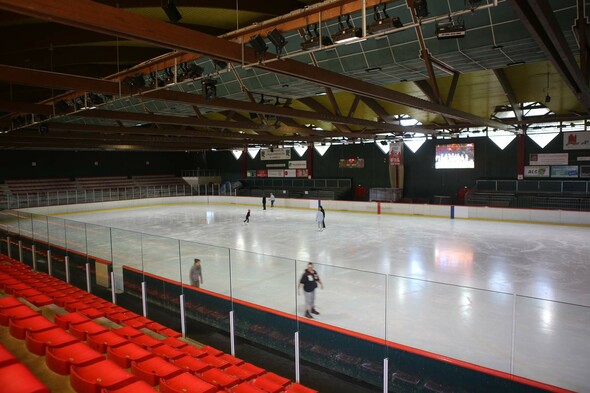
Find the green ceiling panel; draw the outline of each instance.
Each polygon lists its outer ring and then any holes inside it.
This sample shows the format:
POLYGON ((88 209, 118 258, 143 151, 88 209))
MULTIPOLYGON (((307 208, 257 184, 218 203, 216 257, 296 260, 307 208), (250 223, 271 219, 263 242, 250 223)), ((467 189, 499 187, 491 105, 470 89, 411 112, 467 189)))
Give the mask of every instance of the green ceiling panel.
POLYGON ((366 53, 366 58, 368 63, 368 67, 375 67, 390 64, 393 62, 393 58, 390 48, 385 49, 377 50, 366 53))
POLYGON ((321 67, 335 72, 342 73, 343 69, 341 63, 339 59, 331 59, 333 60, 328 60, 324 61, 319 64, 321 67))
POLYGON ((363 54, 358 54, 356 55, 347 56, 341 58, 342 65, 345 71, 345 72, 349 72, 366 69, 368 67, 367 63, 363 54))

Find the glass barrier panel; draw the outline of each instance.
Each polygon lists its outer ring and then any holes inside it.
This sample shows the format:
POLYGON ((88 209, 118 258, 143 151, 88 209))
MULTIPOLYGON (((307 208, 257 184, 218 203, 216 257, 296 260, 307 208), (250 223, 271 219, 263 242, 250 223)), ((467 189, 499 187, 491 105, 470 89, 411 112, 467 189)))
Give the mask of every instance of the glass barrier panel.
POLYGON ((65 261, 65 257, 67 254, 66 250, 67 246, 66 245, 65 220, 61 218, 48 216, 47 219, 49 248, 51 251, 51 275, 63 281, 67 280, 65 261))
POLYGON ((21 212, 17 212, 18 216, 18 221, 19 239, 17 239, 17 243, 21 240, 22 246, 19 251, 19 248, 17 244, 16 249, 16 253, 13 253, 13 257, 17 259, 31 267, 34 267, 32 248, 33 239, 34 235, 33 230, 33 224, 32 215, 29 213, 21 212), (22 260, 21 257, 21 250, 22 252, 22 260))
POLYGON ((142 238, 142 253, 144 277, 146 288, 147 317, 176 331, 180 333, 180 308, 179 297, 182 292, 182 288, 180 284, 180 240, 144 234, 142 238))
MULTIPOLYGON (((231 283, 234 317, 235 334, 237 339, 242 339, 272 348, 284 354, 293 363, 288 368, 295 371, 294 358, 295 353, 294 342, 294 336, 297 329, 296 316, 296 293, 295 260, 237 250, 230 248, 231 276, 231 283)), ((295 375, 283 375, 293 380, 295 375)))
POLYGON ((66 248, 69 264, 69 272, 70 284, 86 291, 87 287, 86 273, 87 251, 86 225, 85 223, 69 220, 64 220, 66 248))
MULTIPOLYGON (((513 295, 415 279, 393 276, 389 276, 388 292, 387 327, 387 339, 391 344, 391 350, 402 362, 400 371, 420 378, 430 371, 417 367, 413 369, 403 369, 403 359, 417 355, 436 358, 441 356, 509 373, 512 341, 513 295), (400 344, 409 348, 397 349, 400 344)), ((395 373, 397 370, 390 368, 390 372, 395 373)), ((390 373, 390 378, 396 377, 390 373)), ((392 382, 395 386, 395 378, 392 382)))
POLYGON ((588 338, 590 334, 590 307, 520 296, 516 296, 514 352, 513 366, 515 375, 576 392, 588 391, 590 384, 590 375, 587 371, 590 367, 590 342, 588 338))
POLYGON ((47 216, 32 214, 31 217, 32 231, 33 237, 32 242, 35 246, 35 267, 36 271, 41 272, 48 273, 49 269, 48 270, 47 250, 49 249, 48 238, 48 229, 47 216))
POLYGON ((183 287, 185 310, 185 324, 187 337, 209 344, 226 353, 230 352, 229 337, 230 325, 229 316, 232 309, 231 302, 229 249, 192 242, 181 241, 181 280, 183 287), (196 280, 199 271, 195 264, 195 258, 200 259, 202 282, 196 280), (191 281, 191 274, 195 279, 191 281))
POLYGON ((124 230, 111 228, 112 246, 112 263, 115 280, 116 303, 142 316, 143 314, 141 284, 143 280, 142 247, 142 233, 124 230))
POLYGON ((0 211, 0 253, 5 254, 3 255, 8 255, 8 237, 11 235, 8 229, 10 224, 11 216, 5 211, 0 211))
POLYGON ((33 238, 33 231, 32 214, 28 213, 17 211, 18 221, 18 233, 22 236, 31 239, 33 238))
MULTIPOLYGON (((330 368, 343 374, 375 386, 383 386, 383 364, 387 353, 385 343, 386 326, 385 321, 387 279, 385 275, 297 260, 297 269, 296 282, 298 287, 297 310, 299 326, 300 352, 301 360, 321 365, 330 363, 330 368), (321 282, 314 291, 310 291, 318 277, 321 282)), ((309 379, 303 370, 301 380, 303 384, 309 379)))

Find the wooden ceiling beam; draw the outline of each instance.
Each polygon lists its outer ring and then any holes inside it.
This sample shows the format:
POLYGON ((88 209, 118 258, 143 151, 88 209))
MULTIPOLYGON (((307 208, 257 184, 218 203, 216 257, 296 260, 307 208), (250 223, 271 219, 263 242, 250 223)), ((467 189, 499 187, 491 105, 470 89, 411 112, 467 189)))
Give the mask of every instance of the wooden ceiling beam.
MULTIPOLYGON (((448 117, 467 121, 471 123, 482 124, 496 128, 505 128, 505 125, 497 121, 486 119, 436 103, 432 103, 415 97, 331 71, 315 67, 290 59, 260 63, 260 59, 252 48, 177 26, 130 13, 87 0, 78 0, 74 9, 68 3, 58 0, 29 0, 25 2, 17 0, 0 0, 0 8, 38 18, 45 19, 81 28, 132 39, 138 39, 151 44, 170 48, 183 52, 198 53, 226 61, 250 64, 266 70, 373 98, 395 103, 448 117)), ((274 60, 270 55, 261 60, 274 60)))

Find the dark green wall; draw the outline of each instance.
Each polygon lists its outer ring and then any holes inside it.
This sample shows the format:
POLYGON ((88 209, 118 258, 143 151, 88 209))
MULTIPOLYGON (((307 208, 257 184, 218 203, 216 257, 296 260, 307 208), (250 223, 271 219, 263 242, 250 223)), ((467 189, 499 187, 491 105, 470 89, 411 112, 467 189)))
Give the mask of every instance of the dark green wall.
MULTIPOLYGON (((243 179, 243 160, 247 169, 266 169, 267 163, 281 163, 281 161, 261 161, 259 154, 252 160, 246 152, 238 161, 230 151, 213 151, 193 153, 135 152, 105 152, 91 151, 69 152, 47 151, 2 151, 0 155, 0 180, 13 179, 63 177, 71 178, 85 176, 127 176, 151 174, 180 174, 183 169, 204 169, 219 170, 222 181, 243 179), (34 161, 38 164, 34 168, 30 163, 34 161), (96 160, 100 165, 94 166, 96 160)), ((458 189, 464 186, 472 187, 478 179, 517 179, 517 139, 513 140, 503 151, 487 137, 453 140, 427 140, 415 154, 404 147, 405 177, 404 197, 409 198, 428 198, 434 195, 447 195, 455 198, 458 189), (434 170, 435 144, 473 142, 475 146, 476 169, 450 170, 434 170)), ((386 156, 374 143, 363 144, 331 146, 323 157, 309 150, 300 158, 294 151, 292 160, 307 160, 307 154, 313 154, 313 178, 350 178, 353 185, 361 185, 367 188, 389 187, 389 170, 386 156), (338 165, 339 159, 364 158, 365 169, 341 169, 338 165)), ((525 138, 525 165, 528 165, 528 154, 562 152, 562 133, 543 149, 529 138, 525 138)), ((589 150, 569 151, 571 165, 579 164, 576 157, 590 155, 589 150)))

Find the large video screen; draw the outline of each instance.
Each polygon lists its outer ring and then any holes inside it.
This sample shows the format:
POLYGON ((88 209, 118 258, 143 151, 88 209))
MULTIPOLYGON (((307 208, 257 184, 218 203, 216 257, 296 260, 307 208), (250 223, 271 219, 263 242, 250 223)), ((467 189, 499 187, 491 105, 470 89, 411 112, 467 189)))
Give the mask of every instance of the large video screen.
POLYGON ((459 144, 451 144, 437 145, 435 153, 435 169, 448 169, 471 168, 475 168, 474 149, 474 143, 461 143, 459 144))

